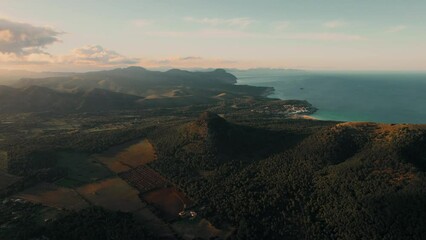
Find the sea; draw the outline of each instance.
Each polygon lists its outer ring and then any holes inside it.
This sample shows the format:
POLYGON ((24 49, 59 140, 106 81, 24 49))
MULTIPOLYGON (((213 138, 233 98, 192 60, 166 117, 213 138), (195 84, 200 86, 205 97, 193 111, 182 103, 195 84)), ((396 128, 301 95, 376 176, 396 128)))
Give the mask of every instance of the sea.
POLYGON ((319 110, 310 116, 320 120, 354 121, 392 123, 405 123, 426 124, 426 73, 378 72, 316 72, 289 70, 282 71, 274 70, 250 70, 246 71, 230 71, 238 78, 237 83, 258 86, 274 87, 275 91, 268 97, 286 100, 293 99, 306 100, 319 110))

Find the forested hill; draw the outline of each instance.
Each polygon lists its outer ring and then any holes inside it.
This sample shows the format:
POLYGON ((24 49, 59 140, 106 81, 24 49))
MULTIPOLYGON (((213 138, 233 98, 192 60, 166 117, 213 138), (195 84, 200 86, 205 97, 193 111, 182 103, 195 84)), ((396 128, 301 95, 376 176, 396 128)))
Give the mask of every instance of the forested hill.
POLYGON ((238 228, 236 235, 237 239, 424 239, 426 232, 426 195, 425 156, 422 151, 426 148, 426 125, 397 125, 366 123, 340 123, 308 121, 284 121, 278 126, 265 122, 252 122, 247 126, 231 123, 210 114, 205 114, 192 123, 156 131, 151 136, 157 147, 159 156, 153 167, 177 183, 198 203, 200 214, 211 220, 218 226, 230 224, 238 228), (216 124, 205 124, 206 116, 216 124), (235 149, 231 153, 225 149, 235 149))
POLYGON ((165 72, 153 71, 147 70, 141 67, 129 67, 105 71, 90 72, 61 77, 37 78, 36 79, 26 78, 22 79, 14 85, 18 87, 24 87, 34 85, 46 87, 62 91, 73 91, 77 90, 98 88, 128 94, 142 96, 156 95, 163 96, 172 95, 171 91, 181 89, 184 93, 186 89, 203 89, 208 90, 219 89, 260 95, 266 88, 233 86, 236 82, 236 77, 222 69, 218 69, 208 72, 193 72, 177 69, 173 69, 165 72))
POLYGON ((236 85, 236 77, 222 69, 218 69, 210 72, 192 72, 175 69, 164 72, 150 71, 140 67, 131 67, 122 69, 74 74, 69 76, 42 78, 31 78, 22 79, 11 86, 0 86, 0 113, 37 112, 47 111, 52 112, 96 112, 100 111, 133 110, 168 108, 195 106, 219 105, 225 101, 238 101, 249 98, 262 98, 274 89, 266 87, 259 87, 243 85, 236 85))
POLYGON ((142 99, 141 97, 109 91, 110 90, 98 89, 92 89, 85 91, 81 91, 73 93, 61 92, 46 87, 36 86, 32 86, 20 88, 14 88, 6 86, 0 86, 0 113, 40 112, 68 112, 83 111, 87 112, 108 111, 113 111, 138 108, 141 104, 137 104, 137 100, 142 99))

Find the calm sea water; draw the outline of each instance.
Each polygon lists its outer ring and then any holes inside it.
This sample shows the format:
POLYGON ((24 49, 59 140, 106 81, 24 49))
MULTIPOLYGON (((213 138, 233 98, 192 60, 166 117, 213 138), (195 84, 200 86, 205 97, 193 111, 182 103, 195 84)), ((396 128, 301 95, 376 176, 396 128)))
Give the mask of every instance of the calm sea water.
POLYGON ((392 123, 426 123, 426 73, 328 73, 298 72, 288 73, 273 71, 269 72, 263 71, 258 73, 254 71, 246 72, 233 72, 238 78, 238 84, 243 84, 274 87, 276 92, 269 97, 284 99, 297 99, 306 100, 319 109, 312 117, 323 120, 366 121, 392 123))

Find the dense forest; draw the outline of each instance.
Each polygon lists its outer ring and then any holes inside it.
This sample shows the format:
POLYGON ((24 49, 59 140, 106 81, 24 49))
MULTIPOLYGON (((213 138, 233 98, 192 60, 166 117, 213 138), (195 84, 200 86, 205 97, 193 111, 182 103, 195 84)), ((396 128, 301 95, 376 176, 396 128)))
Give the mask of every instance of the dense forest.
MULTIPOLYGON (((295 134, 290 122, 285 129, 272 130, 264 123, 255 130, 251 130, 254 126, 243 126, 227 122, 216 115, 204 114, 192 123, 174 128, 165 128, 157 131, 151 135, 159 151, 159 159, 151 165, 178 184, 191 197, 196 200, 201 213, 218 225, 230 224, 238 226, 236 239, 421 239, 425 238, 426 189, 423 156, 420 151, 426 147, 424 140, 426 136, 424 127, 395 126, 374 124, 343 124, 321 123, 324 127, 318 132, 315 127, 307 125, 306 134, 295 134), (257 157, 253 153, 262 153, 257 157)), ((307 120, 306 125, 313 124, 307 120)))
POLYGON ((0 238, 9 240, 32 239, 71 240, 73 239, 90 240, 102 240, 125 239, 131 240, 136 239, 156 239, 156 237, 151 235, 139 224, 135 222, 131 214, 119 212, 113 212, 97 207, 93 207, 82 210, 78 212, 68 212, 62 213, 54 219, 45 219, 45 223, 41 224, 39 219, 42 214, 41 206, 28 203, 15 203, 10 201, 0 205, 0 209, 2 213, 0 216, 0 224, 7 223, 12 227, 0 229, 0 238), (20 216, 16 216, 19 211, 20 216))

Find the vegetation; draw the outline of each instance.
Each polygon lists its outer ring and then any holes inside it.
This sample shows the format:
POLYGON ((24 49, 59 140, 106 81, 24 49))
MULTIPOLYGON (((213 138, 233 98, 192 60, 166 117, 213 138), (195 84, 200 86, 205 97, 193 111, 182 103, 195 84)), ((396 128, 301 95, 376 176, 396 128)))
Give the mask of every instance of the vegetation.
MULTIPOLYGON (((414 126, 408 129, 395 125, 362 124, 356 125, 342 124, 326 127, 309 135, 295 135, 292 129, 273 131, 257 141, 249 135, 233 135, 236 129, 216 129, 207 125, 205 131, 212 132, 201 138, 191 138, 187 130, 182 134, 171 133, 176 129, 162 129, 151 136, 156 145, 160 158, 151 165, 177 184, 198 204, 200 213, 219 227, 226 222, 238 227, 236 239, 298 239, 303 238, 314 239, 422 239, 425 235, 425 198, 426 194, 425 173, 412 157, 413 150, 407 151, 401 143, 407 143, 411 146, 426 147, 420 140, 426 135, 426 128, 414 126), (226 148, 236 149, 231 154, 231 161, 222 161, 220 154, 207 155, 208 150, 197 156, 187 145, 207 146, 215 132, 226 136, 228 140, 224 146, 216 144, 217 153, 227 153, 226 148), (252 149, 258 153, 259 149, 251 146, 274 145, 278 136, 288 141, 284 146, 266 149, 262 158, 246 157, 252 149), (207 165, 211 173, 208 177, 198 173, 205 169, 207 165), (206 155, 212 157, 208 160, 217 164, 206 164, 203 160, 206 155), (254 143, 246 148, 240 146, 241 142, 254 143)), ((204 121, 205 115, 193 123, 204 121)), ((258 131, 270 131, 258 127, 258 131)), ((215 116, 211 121, 218 121, 215 116)), ((241 127, 235 124, 232 128, 241 127)), ((259 132, 255 136, 263 136, 259 132)))
POLYGON ((426 159, 424 153, 426 146, 426 126, 365 123, 345 123, 296 119, 291 119, 295 112, 310 113, 316 110, 307 101, 269 99, 261 96, 272 89, 233 85, 236 79, 222 70, 205 73, 195 73, 173 70, 166 73, 152 72, 137 67, 110 71, 78 74, 79 80, 72 81, 76 76, 58 78, 38 79, 41 87, 29 87, 35 80, 20 80, 20 89, 0 88, 0 96, 28 93, 29 108, 10 113, 3 104, 0 108, 0 165, 5 183, 0 190, 2 200, 0 230, 0 239, 35 239, 45 237, 49 239, 154 239, 141 226, 154 226, 151 232, 156 236, 164 235, 174 238, 173 228, 183 238, 188 232, 204 238, 218 236, 234 239, 426 239, 426 159), (75 195, 85 201, 80 212, 71 212, 61 209, 62 198, 49 198, 54 191, 75 195), (198 214, 196 221, 189 222, 176 216, 183 201, 198 214), (40 186, 50 186, 46 194, 31 198, 24 196, 40 186), (19 196, 30 201, 43 203, 43 206, 7 200, 19 196), (63 103, 69 104, 65 98, 73 102, 71 111, 56 110, 63 103), (137 224, 128 213, 113 212, 109 210, 133 211, 137 224), (56 213, 46 221, 37 216, 45 216, 46 211, 56 213), (148 138, 135 149, 125 146, 148 138), (86 207, 91 203, 108 209, 86 207), (33 106, 36 112, 24 113, 33 106), (121 108, 122 103, 130 108, 121 108), (40 95, 37 101, 30 101, 40 95))
POLYGON ((80 239, 84 240, 127 239, 131 240, 136 239, 156 239, 156 237, 149 235, 143 227, 134 221, 132 215, 127 213, 107 211, 101 208, 95 207, 85 209, 78 212, 68 212, 57 215, 55 219, 46 221, 39 219, 39 214, 43 211, 43 207, 39 205, 34 205, 29 203, 21 204, 16 204, 10 203, 7 208, 2 208, 1 223, 3 227, 0 231, 0 238, 11 240, 44 239, 59 240, 75 240, 80 239), (19 215, 15 215, 19 212, 19 215))

